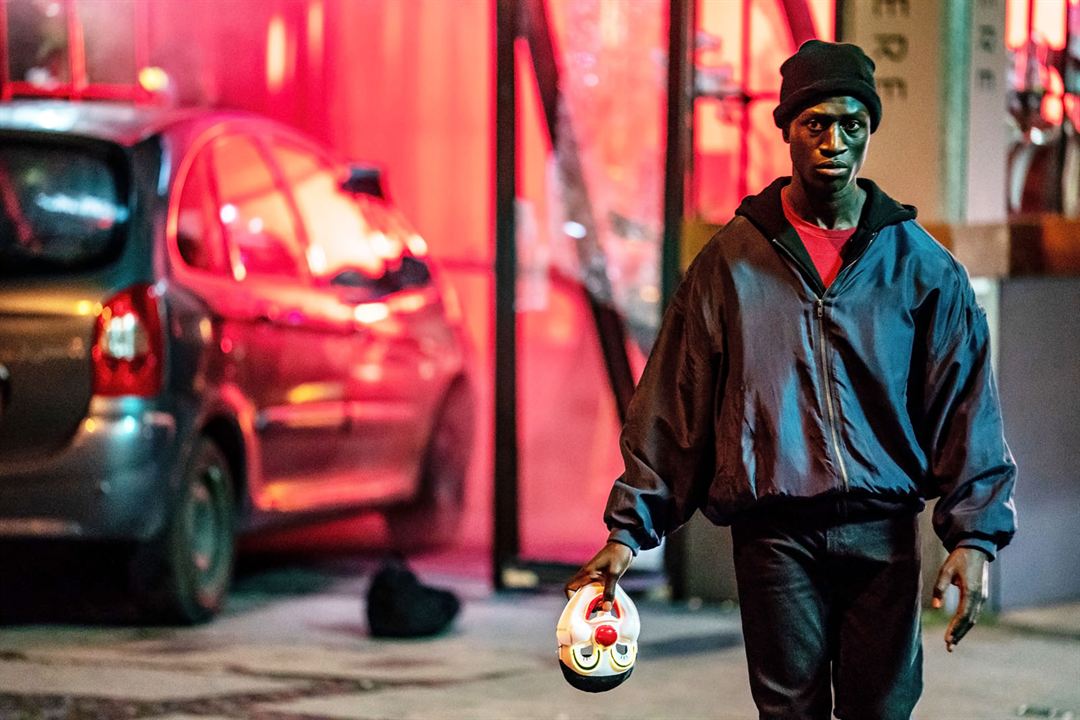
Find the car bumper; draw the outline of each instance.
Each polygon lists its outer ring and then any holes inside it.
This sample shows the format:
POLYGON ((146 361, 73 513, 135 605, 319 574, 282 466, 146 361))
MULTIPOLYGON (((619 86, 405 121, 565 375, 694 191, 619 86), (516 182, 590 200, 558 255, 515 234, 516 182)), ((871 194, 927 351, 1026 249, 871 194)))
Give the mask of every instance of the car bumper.
POLYGON ((47 458, 15 464, 0 464, 0 537, 119 539, 145 540, 158 532, 166 517, 177 454, 177 423, 173 414, 158 410, 147 401, 128 398, 113 399, 95 398, 88 414, 69 443, 47 458))

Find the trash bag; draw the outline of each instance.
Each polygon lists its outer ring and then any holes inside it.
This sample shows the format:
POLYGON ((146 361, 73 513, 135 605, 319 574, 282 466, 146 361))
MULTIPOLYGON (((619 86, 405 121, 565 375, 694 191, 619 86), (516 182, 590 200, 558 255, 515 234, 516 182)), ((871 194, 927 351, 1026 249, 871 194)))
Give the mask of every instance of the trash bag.
POLYGON ((391 561, 384 564, 375 575, 368 590, 366 608, 369 631, 372 637, 397 638, 411 638, 435 635, 446 630, 460 611, 460 602, 456 595, 448 590, 426 586, 420 582, 415 574, 400 561, 391 561))

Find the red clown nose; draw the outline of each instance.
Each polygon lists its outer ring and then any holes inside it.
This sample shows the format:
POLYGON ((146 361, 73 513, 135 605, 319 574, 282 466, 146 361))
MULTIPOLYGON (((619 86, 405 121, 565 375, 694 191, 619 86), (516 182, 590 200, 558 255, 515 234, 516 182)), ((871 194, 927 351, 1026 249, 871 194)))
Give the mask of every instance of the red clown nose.
POLYGON ((594 637, 597 643, 605 647, 609 647, 617 641, 618 634, 615 628, 610 625, 601 625, 596 629, 594 637))

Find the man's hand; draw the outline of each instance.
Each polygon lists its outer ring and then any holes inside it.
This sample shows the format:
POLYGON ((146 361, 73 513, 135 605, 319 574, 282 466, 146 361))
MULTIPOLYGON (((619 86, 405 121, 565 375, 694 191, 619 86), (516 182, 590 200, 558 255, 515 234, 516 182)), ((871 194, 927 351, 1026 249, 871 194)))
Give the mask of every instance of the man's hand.
POLYGON ((973 548, 956 548, 949 555, 941 567, 934 587, 932 604, 933 608, 940 608, 946 590, 951 583, 959 588, 960 595, 957 609, 945 632, 946 649, 950 652, 976 623, 988 595, 988 558, 984 552, 973 548))
POLYGON ((617 582, 629 567, 634 555, 628 546, 615 542, 608 542, 592 559, 582 566, 564 588, 568 597, 579 588, 594 582, 602 582, 604 586, 603 607, 605 611, 609 610, 614 599, 617 582))

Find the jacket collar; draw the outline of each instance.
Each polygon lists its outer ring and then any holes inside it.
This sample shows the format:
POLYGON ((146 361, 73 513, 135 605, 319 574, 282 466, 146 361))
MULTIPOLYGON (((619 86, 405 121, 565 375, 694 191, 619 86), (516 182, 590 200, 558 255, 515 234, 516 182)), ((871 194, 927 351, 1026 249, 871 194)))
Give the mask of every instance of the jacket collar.
MULTIPOLYGON (((746 218, 769 240, 777 243, 793 258, 820 294, 824 294, 825 287, 803 243, 785 217, 781 205, 781 191, 791 180, 790 176, 779 177, 758 194, 744 198, 735 214, 746 218)), ((845 245, 841 252, 844 268, 861 255, 878 231, 887 226, 915 219, 917 212, 914 206, 901 204, 886 194, 872 180, 860 178, 856 181, 867 193, 856 232, 845 245)))

